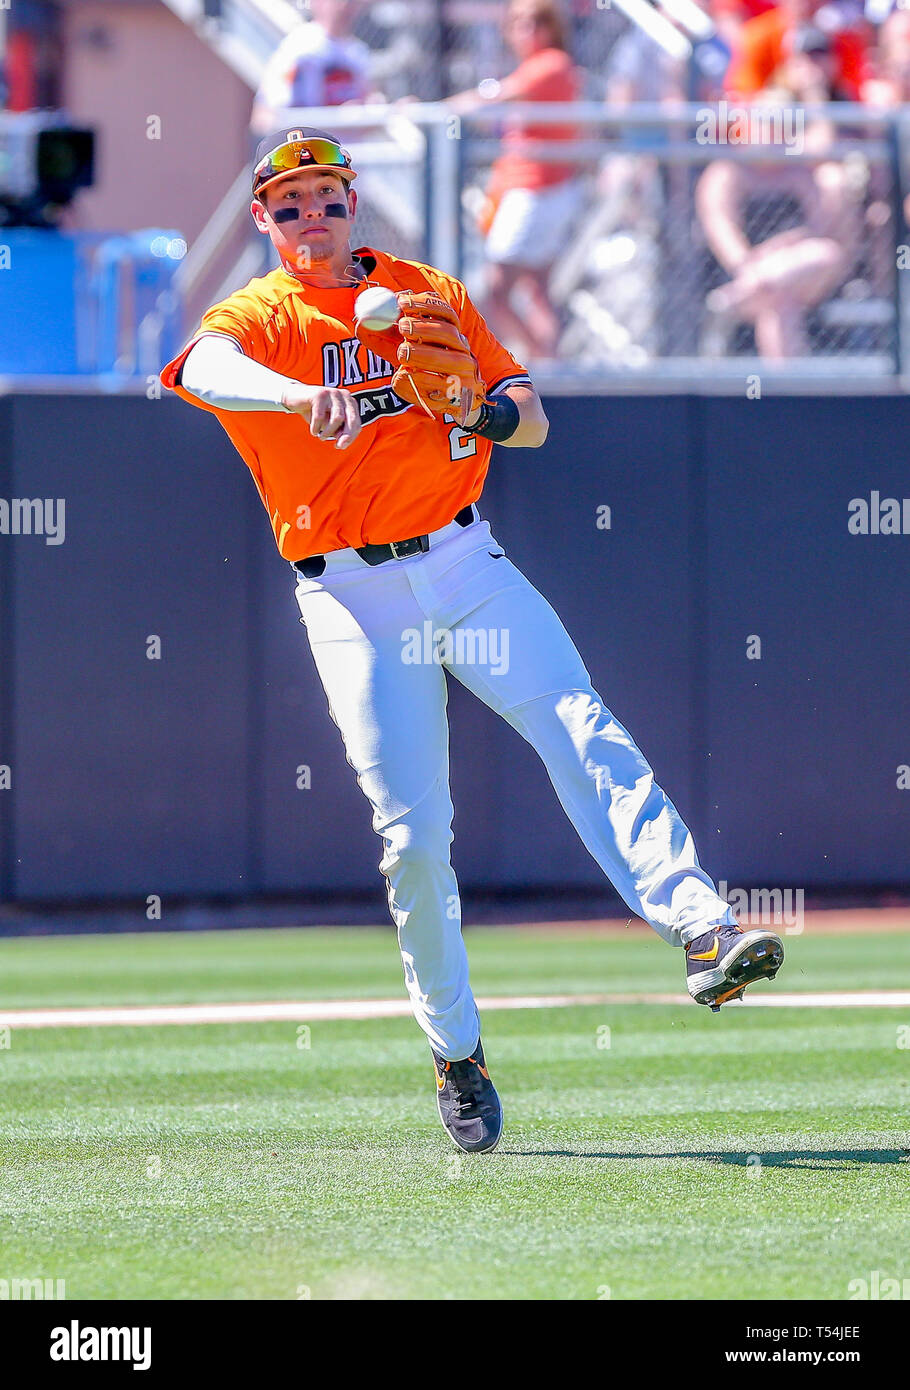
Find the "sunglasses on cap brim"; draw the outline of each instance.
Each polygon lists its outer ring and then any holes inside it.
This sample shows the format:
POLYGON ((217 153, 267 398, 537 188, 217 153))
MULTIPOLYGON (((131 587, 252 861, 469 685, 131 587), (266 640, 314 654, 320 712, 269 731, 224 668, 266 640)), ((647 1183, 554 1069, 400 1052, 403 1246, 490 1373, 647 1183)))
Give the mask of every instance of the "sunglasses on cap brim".
POLYGON ((269 182, 278 176, 306 169, 321 169, 337 173, 348 182, 357 177, 351 168, 351 154, 337 143, 318 138, 289 142, 278 147, 263 158, 255 167, 253 179, 253 193, 257 193, 269 182))

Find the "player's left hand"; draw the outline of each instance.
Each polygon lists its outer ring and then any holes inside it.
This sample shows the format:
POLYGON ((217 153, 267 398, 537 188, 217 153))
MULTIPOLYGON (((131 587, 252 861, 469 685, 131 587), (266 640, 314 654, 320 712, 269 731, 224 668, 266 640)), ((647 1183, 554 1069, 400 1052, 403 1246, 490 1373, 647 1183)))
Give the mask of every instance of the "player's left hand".
POLYGON ((380 355, 399 364, 392 381, 392 388, 400 398, 420 407, 429 415, 442 416, 450 413, 460 426, 476 415, 485 393, 477 362, 461 330, 456 311, 436 292, 401 291, 397 296, 402 315, 391 330, 375 332, 359 326, 358 338, 380 355))

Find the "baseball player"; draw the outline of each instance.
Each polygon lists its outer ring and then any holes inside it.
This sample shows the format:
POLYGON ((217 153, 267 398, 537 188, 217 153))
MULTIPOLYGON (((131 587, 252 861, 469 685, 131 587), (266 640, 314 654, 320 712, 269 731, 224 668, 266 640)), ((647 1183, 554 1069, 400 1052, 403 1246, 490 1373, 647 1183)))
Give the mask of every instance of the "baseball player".
POLYGON ((624 899, 668 944, 686 948, 688 992, 715 1009, 782 965, 783 943, 769 930, 743 931, 699 863, 690 833, 631 737, 605 706, 557 614, 506 556, 477 509, 494 442, 511 449, 541 447, 549 425, 527 370, 495 339, 458 280, 428 265, 349 242, 357 201, 350 154, 324 130, 281 130, 261 141, 252 178, 252 217, 279 253, 281 266, 208 310, 192 339, 163 371, 161 381, 188 402, 214 412, 253 474, 280 553, 293 569, 296 598, 328 704, 360 786, 370 802, 412 1009, 432 1048, 440 1119, 456 1146, 467 1152, 491 1151, 502 1134, 502 1108, 486 1066, 462 933, 459 891, 450 861, 451 831, 445 669, 512 725, 536 750, 581 840, 624 899), (360 325, 358 296, 377 287, 390 291, 397 323, 360 325))

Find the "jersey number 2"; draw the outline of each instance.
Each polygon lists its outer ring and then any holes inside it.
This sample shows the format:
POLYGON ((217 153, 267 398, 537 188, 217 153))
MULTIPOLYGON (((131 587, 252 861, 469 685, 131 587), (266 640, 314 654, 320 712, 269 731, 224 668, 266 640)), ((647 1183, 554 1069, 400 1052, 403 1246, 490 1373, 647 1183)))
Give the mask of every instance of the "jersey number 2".
POLYGON ((457 425, 453 425, 449 432, 450 456, 452 461, 457 461, 476 454, 477 449, 475 436, 465 431, 457 425))

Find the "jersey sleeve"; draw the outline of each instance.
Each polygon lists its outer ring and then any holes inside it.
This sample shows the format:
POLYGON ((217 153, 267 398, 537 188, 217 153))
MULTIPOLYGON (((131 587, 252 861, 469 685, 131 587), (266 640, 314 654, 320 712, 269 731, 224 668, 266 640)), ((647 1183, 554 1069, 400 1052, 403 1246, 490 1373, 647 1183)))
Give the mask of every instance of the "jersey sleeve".
POLYGON ((527 368, 516 359, 496 338, 471 300, 463 284, 458 281, 451 281, 451 287, 456 301, 453 307, 457 310, 462 330, 477 361, 488 395, 516 384, 531 386, 532 382, 527 368))
POLYGON ((211 308, 203 315, 199 328, 174 359, 161 370, 160 379, 163 385, 191 404, 210 410, 215 408, 199 398, 185 391, 179 384, 179 375, 188 354, 200 339, 210 334, 225 336, 238 344, 242 352, 248 357, 268 366, 269 345, 265 329, 266 306, 250 295, 239 293, 211 308))

